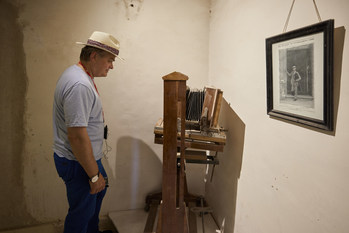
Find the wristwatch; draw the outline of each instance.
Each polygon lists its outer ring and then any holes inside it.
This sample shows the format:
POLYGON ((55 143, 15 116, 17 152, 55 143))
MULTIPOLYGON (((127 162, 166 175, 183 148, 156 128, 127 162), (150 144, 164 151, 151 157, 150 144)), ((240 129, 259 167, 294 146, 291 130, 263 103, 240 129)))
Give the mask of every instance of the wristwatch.
POLYGON ((93 183, 97 182, 99 177, 99 173, 100 175, 99 171, 98 174, 90 178, 90 181, 93 183))

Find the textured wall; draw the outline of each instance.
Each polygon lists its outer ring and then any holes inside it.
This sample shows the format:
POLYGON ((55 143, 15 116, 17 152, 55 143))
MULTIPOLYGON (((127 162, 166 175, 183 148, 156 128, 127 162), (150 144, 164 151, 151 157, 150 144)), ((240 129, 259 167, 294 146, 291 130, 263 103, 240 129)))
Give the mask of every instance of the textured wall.
MULTIPOLYGON (((215 85, 223 88, 224 96, 230 107, 222 113, 222 119, 229 129, 227 150, 220 156, 222 164, 216 167, 214 181, 207 186, 208 201, 213 207, 219 224, 225 219, 225 233, 292 233, 296 232, 319 233, 348 233, 349 225, 347 218, 349 214, 349 187, 347 179, 349 175, 349 144, 349 94, 348 61, 349 55, 347 30, 349 26, 348 1, 342 0, 316 0, 317 5, 323 20, 335 18, 334 65, 334 99, 335 131, 330 133, 312 129, 295 124, 270 118, 266 113, 266 63, 265 38, 281 34, 291 5, 292 1, 268 0, 264 1, 254 0, 213 0, 211 8, 212 12, 210 26, 209 79, 215 85), (245 126, 244 133, 239 133, 241 121, 245 126), (238 149, 244 148, 242 155, 238 149), (217 190, 220 194, 217 199, 217 190)), ((288 31, 319 22, 312 1, 295 1, 288 27, 288 31)))
POLYGON ((1 117, 0 126, 0 146, 1 150, 0 157, 0 169, 2 176, 0 183, 1 188, 0 203, 0 229, 18 226, 19 221, 27 224, 35 222, 27 212, 24 197, 25 193, 23 183, 23 166, 24 156, 23 152, 25 141, 25 120, 24 116, 26 105, 25 97, 27 88, 27 81, 25 57, 23 46, 23 39, 22 28, 18 21, 19 13, 18 7, 6 1, 0 1, 0 29, 2 32, 0 38, 0 75, 1 79, 0 92, 0 113, 1 117))

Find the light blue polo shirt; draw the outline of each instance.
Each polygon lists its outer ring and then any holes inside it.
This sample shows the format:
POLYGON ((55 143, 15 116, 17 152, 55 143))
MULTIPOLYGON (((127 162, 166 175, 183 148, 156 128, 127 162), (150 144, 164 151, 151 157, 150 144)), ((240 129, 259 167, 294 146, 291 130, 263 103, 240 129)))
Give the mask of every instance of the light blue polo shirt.
POLYGON ((70 160, 76 160, 67 136, 67 127, 86 127, 92 146, 94 156, 96 160, 103 158, 103 151, 102 153, 104 131, 103 114, 101 101, 90 77, 77 65, 73 65, 64 71, 57 83, 54 94, 53 113, 53 124, 54 142, 53 149, 56 154, 61 157, 64 157, 70 160))

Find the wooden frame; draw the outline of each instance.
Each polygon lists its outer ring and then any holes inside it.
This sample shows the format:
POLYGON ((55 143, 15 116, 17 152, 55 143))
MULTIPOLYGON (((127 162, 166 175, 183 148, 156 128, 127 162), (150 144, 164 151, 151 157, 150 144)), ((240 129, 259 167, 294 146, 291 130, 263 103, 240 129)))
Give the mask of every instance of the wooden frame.
POLYGON ((333 131, 333 42, 334 20, 328 20, 316 24, 275 36, 266 39, 267 96, 267 113, 269 116, 303 124, 308 126, 330 131, 333 131))

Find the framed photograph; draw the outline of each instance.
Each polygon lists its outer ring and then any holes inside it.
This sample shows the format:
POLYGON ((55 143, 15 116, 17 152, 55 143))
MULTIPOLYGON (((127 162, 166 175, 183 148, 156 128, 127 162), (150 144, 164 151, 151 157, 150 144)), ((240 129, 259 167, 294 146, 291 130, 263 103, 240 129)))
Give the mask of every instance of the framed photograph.
POLYGON ((333 131, 333 42, 334 20, 329 20, 272 37, 266 39, 267 93, 267 114, 272 117, 279 118, 317 128, 330 131, 333 131))

